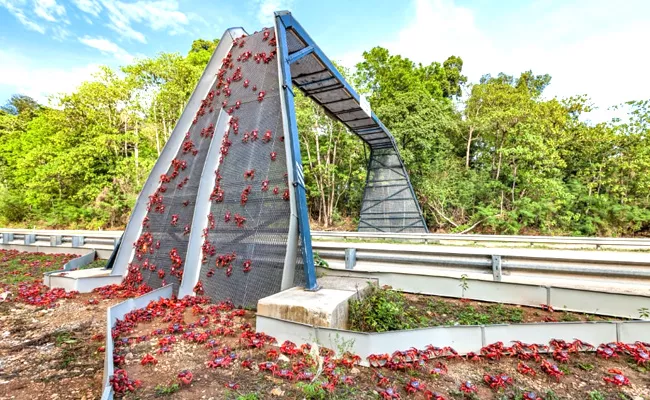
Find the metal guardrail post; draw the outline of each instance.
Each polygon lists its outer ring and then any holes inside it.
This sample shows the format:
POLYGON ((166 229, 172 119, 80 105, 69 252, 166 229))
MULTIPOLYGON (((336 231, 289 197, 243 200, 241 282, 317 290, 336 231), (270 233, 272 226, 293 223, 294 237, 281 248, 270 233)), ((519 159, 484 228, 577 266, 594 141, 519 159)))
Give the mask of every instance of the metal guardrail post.
POLYGON ((84 244, 84 236, 72 236, 72 247, 82 247, 84 244))
POLYGON ((34 234, 25 234, 24 237, 24 243, 25 245, 29 245, 35 242, 36 240, 36 235, 34 234))
POLYGON ((2 236, 3 240, 3 244, 7 244, 12 241, 14 240, 14 234, 12 233, 3 233, 2 236))
POLYGON ((50 246, 61 246, 62 242, 62 236, 60 235, 53 235, 51 236, 50 237, 50 246))
POLYGON ((356 249, 354 248, 348 248, 346 249, 345 250, 345 269, 353 269, 356 264, 356 249))
POLYGON ((501 256, 499 255, 493 255, 491 256, 492 262, 492 267, 493 277, 494 281, 501 281, 502 279, 502 269, 501 256))

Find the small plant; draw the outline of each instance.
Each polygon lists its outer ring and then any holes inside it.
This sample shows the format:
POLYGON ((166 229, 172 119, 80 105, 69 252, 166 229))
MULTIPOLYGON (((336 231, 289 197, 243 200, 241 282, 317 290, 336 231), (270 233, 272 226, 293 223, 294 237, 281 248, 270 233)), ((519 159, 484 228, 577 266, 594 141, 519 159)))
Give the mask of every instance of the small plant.
POLYGON ((462 293, 461 297, 463 298, 465 297, 465 293, 469 288, 468 280, 468 276, 466 274, 462 274, 460 279, 461 281, 459 285, 462 289, 462 293))
POLYGON ((593 390, 593 391, 588 392, 589 398, 591 400, 604 400, 607 398, 601 392, 597 390, 593 390))
POLYGON ((594 366, 595 365, 586 363, 587 364, 578 363, 578 367, 583 370, 586 371, 590 371, 594 369, 594 366))
POLYGON ((323 400, 327 398, 327 393, 325 389, 321 387, 320 383, 316 382, 309 383, 299 382, 296 386, 301 390, 306 400, 323 400))
POLYGON ((548 390, 546 393, 545 399, 548 400, 561 400, 559 396, 552 390, 548 390))
POLYGON ((650 309, 645 307, 638 309, 640 319, 650 319, 650 309))
POLYGON ((179 391, 181 389, 180 388, 179 384, 175 383, 168 386, 167 386, 160 384, 155 387, 156 394, 159 396, 167 396, 175 393, 179 391))
POLYGON ((327 268, 330 266, 329 265, 326 261, 322 259, 318 253, 314 251, 313 254, 314 259, 314 263, 315 267, 327 268))
POLYGON ((237 400, 258 400, 259 398, 258 394, 256 393, 247 393, 249 394, 241 395, 237 396, 236 399, 237 400))

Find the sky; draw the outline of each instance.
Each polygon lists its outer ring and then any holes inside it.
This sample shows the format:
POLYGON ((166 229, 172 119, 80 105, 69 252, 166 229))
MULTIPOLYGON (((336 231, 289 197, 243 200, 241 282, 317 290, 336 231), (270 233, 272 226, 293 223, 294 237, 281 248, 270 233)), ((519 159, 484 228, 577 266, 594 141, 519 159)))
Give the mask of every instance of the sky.
POLYGON ((274 10, 289 10, 328 56, 349 67, 360 61, 363 51, 379 45, 419 63, 443 62, 450 55, 460 56, 464 62, 463 72, 471 82, 477 82, 482 75, 504 73, 515 75, 529 69, 538 74, 550 73, 552 80, 545 93, 546 98, 588 94, 597 110, 587 116, 594 122, 606 121, 615 114, 607 108, 626 101, 650 98, 650 54, 647 45, 650 34, 650 0, 353 0, 203 0, 0 0, 0 104, 15 93, 27 94, 46 104, 50 95, 73 91, 81 82, 90 78, 101 64, 116 68, 138 58, 155 56, 159 51, 186 53, 195 38, 220 38, 226 28, 240 26, 251 32, 272 25, 274 10))

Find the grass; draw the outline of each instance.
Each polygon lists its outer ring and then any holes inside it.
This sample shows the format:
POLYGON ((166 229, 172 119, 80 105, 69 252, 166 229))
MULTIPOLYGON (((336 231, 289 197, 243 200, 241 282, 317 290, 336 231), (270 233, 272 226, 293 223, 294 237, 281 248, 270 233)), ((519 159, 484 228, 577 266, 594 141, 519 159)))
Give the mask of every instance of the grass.
POLYGON ((79 268, 78 269, 78 270, 82 270, 96 268, 103 268, 106 266, 107 260, 99 259, 98 259, 86 265, 79 268))

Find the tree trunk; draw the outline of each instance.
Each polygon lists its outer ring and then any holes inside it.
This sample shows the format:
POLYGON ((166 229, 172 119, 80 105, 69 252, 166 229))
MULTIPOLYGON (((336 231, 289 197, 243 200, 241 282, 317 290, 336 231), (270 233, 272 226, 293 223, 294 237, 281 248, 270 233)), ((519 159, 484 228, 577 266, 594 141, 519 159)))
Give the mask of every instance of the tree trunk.
POLYGON ((136 121, 135 128, 135 139, 134 150, 135 172, 136 184, 139 188, 139 170, 138 172, 139 166, 139 149, 138 144, 139 140, 138 125, 136 121))
POLYGON ((470 157, 470 152, 472 139, 474 128, 475 127, 470 127, 469 132, 466 150, 466 169, 469 169, 470 157))

